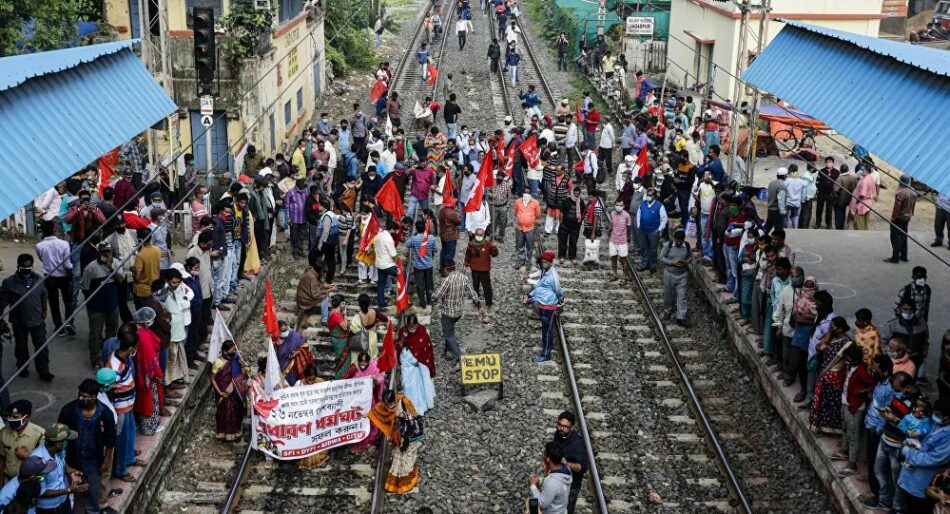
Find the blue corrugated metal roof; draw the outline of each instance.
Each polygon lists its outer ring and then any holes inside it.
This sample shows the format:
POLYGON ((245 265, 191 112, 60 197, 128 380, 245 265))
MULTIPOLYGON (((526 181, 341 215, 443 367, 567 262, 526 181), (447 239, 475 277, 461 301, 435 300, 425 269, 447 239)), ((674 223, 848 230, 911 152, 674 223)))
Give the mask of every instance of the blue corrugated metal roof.
POLYGON ((0 91, 15 87, 28 79, 68 69, 83 63, 91 62, 102 56, 114 53, 129 47, 138 40, 127 40, 102 44, 71 48, 60 50, 19 55, 0 59, 0 91))
POLYGON ((851 43, 872 52, 895 59, 901 62, 939 74, 950 77, 950 52, 929 47, 862 35, 789 20, 780 20, 788 25, 851 43))
POLYGON ((108 48, 83 47, 0 59, 0 69, 9 72, 2 74, 5 87, 0 92, 0 182, 0 220, 63 179, 161 120, 175 110, 176 106, 126 44, 111 44, 100 45, 108 48), (8 59, 14 59, 23 70, 15 73, 8 59), (47 54, 69 53, 65 58, 47 54))
POLYGON ((939 129, 942 113, 950 113, 950 78, 946 60, 916 52, 918 47, 896 43, 914 50, 895 50, 884 41, 862 44, 852 41, 863 37, 854 35, 840 36, 838 31, 788 23, 742 75, 743 80, 780 98, 831 126, 838 132, 938 191, 950 195, 950 175, 944 168, 950 160, 950 145, 946 145, 946 134, 939 129))

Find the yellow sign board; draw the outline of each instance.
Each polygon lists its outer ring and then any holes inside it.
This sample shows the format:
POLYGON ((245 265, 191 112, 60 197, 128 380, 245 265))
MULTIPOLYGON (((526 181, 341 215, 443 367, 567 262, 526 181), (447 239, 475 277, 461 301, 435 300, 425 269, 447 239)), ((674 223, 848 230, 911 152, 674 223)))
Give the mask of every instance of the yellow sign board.
POLYGON ((498 383, 502 381, 501 362, 500 354, 494 353, 490 354, 477 354, 463 355, 461 359, 461 368, 462 384, 467 385, 473 384, 498 383))

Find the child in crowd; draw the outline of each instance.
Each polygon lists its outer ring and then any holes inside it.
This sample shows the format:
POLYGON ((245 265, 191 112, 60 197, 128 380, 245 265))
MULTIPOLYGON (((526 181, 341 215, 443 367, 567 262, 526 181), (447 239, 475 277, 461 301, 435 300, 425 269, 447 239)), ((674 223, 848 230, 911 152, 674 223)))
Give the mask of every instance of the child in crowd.
POLYGON ((905 446, 910 446, 915 448, 919 448, 921 443, 933 429, 933 422, 931 418, 932 410, 932 405, 930 401, 925 398, 919 398, 916 402, 912 411, 909 415, 904 416, 898 427, 906 434, 907 438, 904 442, 905 446))

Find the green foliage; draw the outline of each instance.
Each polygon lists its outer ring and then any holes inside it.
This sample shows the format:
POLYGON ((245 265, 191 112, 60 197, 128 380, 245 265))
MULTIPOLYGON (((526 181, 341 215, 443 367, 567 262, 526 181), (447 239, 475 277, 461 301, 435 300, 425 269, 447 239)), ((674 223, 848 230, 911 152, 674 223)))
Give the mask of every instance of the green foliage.
MULTIPOLYGON (((325 22, 325 30, 327 45, 327 57, 333 68, 333 72, 336 77, 341 77, 351 72, 372 70, 378 65, 372 42, 372 29, 375 25, 376 11, 369 9, 366 0, 331 0, 325 4, 327 8, 325 22)), ((388 29, 390 25, 386 22, 385 11, 383 11, 384 26, 388 29)))
POLYGON ((90 0, 0 0, 0 56, 5 56, 28 52, 32 50, 39 51, 53 50, 64 47, 76 38, 76 21, 101 21, 101 3, 90 0), (23 34, 23 24, 35 19, 33 36, 28 45, 22 46, 23 34), (21 48, 16 44, 21 42, 21 48))
POLYGON ((223 27, 227 37, 222 40, 221 45, 227 63, 233 70, 238 70, 242 61, 247 58, 257 55, 269 46, 266 34, 270 32, 275 14, 275 10, 256 9, 251 0, 239 0, 232 3, 229 14, 218 19, 218 24, 223 27))

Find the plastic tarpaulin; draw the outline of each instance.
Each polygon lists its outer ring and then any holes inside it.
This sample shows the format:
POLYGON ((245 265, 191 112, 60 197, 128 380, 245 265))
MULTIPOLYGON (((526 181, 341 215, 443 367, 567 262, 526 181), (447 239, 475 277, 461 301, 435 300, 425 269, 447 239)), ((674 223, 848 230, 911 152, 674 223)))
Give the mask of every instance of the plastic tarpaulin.
MULTIPOLYGON (((599 21, 596 4, 591 4, 584 0, 555 0, 546 3, 550 16, 548 24, 556 31, 562 31, 567 34, 571 44, 571 56, 576 56, 580 41, 584 38, 590 46, 596 39, 599 21)), ((605 16, 604 31, 608 31, 613 27, 624 23, 617 14, 610 10, 610 5, 608 1, 608 11, 605 16)))

